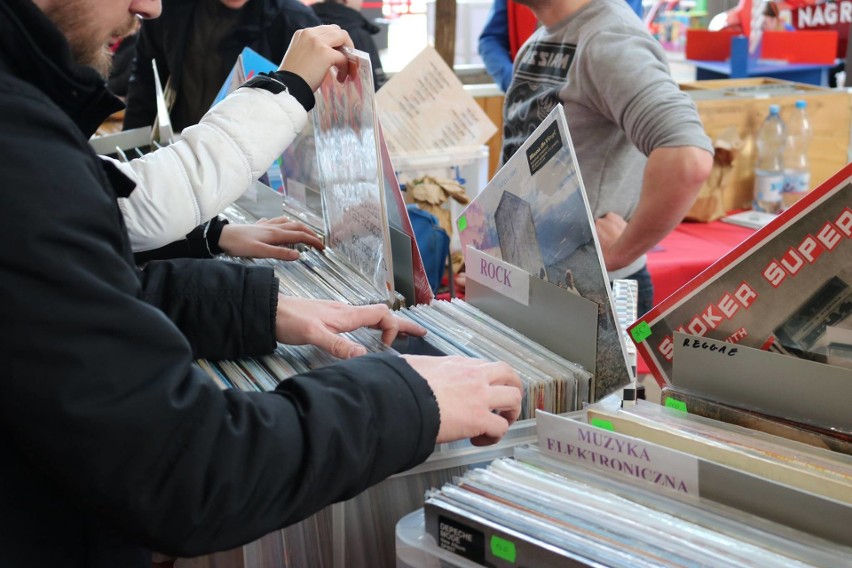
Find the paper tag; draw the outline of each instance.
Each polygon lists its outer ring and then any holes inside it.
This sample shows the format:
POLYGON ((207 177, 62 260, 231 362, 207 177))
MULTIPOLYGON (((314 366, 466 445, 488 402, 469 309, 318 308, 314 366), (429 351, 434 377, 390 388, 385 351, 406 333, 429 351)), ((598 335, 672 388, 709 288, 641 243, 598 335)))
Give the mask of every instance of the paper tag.
POLYGON ((633 339, 636 343, 640 343, 649 337, 652 333, 650 325, 646 322, 642 321, 630 330, 630 333, 633 339))
POLYGON ((457 223, 459 233, 460 232, 462 232, 467 228, 468 224, 466 216, 463 215, 458 218, 457 223))
POLYGON ((539 448, 564 461, 580 463, 586 466, 628 477, 682 494, 699 495, 698 474, 698 458, 661 446, 610 431, 600 429, 580 421, 537 410, 536 415, 539 448))
POLYGON ((681 401, 671 398, 667 398, 664 404, 664 406, 686 413, 687 411, 687 406, 685 402, 681 401))
POLYGON ((468 278, 524 305, 529 306, 529 283, 530 275, 521 269, 480 251, 468 245, 466 257, 466 274, 468 278))
POLYGON ((492 534, 490 545, 493 556, 509 562, 514 563, 516 559, 516 548, 514 543, 510 541, 492 534))

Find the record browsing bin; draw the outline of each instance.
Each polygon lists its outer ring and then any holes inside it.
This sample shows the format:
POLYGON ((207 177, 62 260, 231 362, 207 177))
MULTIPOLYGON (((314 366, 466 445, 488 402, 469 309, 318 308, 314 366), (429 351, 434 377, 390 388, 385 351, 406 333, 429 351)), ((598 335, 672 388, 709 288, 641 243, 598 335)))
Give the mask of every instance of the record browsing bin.
POLYGON ((468 441, 439 445, 425 463, 410 470, 391 477, 349 500, 332 505, 301 522, 270 534, 241 548, 192 559, 179 561, 175 568, 308 568, 325 567, 338 568, 368 566, 375 568, 391 568, 397 565, 395 557, 395 527, 400 519, 423 506, 423 496, 427 490, 443 485, 470 468, 483 466, 500 457, 513 455, 515 446, 533 442, 536 436, 535 420, 525 420, 512 425, 506 436, 496 445, 485 447, 474 447, 468 441))

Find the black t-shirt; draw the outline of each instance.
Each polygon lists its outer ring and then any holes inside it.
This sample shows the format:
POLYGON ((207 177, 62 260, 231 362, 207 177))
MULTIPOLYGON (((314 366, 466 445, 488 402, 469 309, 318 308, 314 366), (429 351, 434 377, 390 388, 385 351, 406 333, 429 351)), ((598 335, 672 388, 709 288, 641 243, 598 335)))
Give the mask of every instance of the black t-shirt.
POLYGON ((210 107, 235 62, 223 60, 221 46, 226 39, 231 36, 241 17, 241 9, 229 9, 218 0, 202 0, 198 5, 188 43, 181 76, 181 84, 177 86, 177 97, 171 113, 172 122, 181 129, 197 123, 210 107))

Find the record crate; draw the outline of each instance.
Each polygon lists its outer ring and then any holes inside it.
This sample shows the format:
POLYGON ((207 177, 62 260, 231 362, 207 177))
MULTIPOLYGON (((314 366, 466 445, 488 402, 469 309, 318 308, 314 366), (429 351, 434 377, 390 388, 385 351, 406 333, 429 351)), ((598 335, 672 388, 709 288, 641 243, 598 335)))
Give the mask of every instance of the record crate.
POLYGON ((770 104, 780 105, 782 118, 786 118, 794 107, 797 100, 805 100, 813 134, 809 150, 812 190, 848 163, 852 109, 852 95, 845 90, 836 90, 783 80, 766 78, 747 78, 698 81, 680 84, 680 88, 694 100, 706 132, 717 149, 714 171, 703 187, 696 203, 687 215, 687 219, 697 221, 712 221, 733 210, 750 208, 753 194, 755 152, 755 134, 767 115, 770 104), (717 148, 731 150, 732 160, 722 161, 723 156, 717 148), (722 200, 719 208, 708 206, 707 199, 722 200))
POLYGON ((535 420, 525 420, 512 425, 506 436, 494 446, 474 447, 467 441, 440 445, 423 464, 387 479, 347 501, 329 506, 304 521, 265 536, 242 547, 201 557, 177 560, 173 568, 336 568, 353 567, 392 568, 397 566, 395 526, 405 515, 422 508, 425 492, 450 481, 471 467, 483 467, 498 457, 511 456, 515 446, 536 440, 535 420))

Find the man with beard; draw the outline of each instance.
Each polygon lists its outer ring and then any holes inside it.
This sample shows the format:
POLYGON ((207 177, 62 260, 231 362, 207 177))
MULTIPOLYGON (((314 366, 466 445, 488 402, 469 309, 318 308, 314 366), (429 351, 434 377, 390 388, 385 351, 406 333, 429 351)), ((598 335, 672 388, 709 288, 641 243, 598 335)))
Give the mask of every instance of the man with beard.
POLYGON ((156 117, 155 83, 151 61, 156 60, 160 80, 164 88, 168 83, 174 95, 174 103, 170 112, 171 125, 178 131, 197 123, 210 106, 244 47, 249 47, 271 61, 281 61, 296 30, 321 24, 313 12, 298 0, 164 0, 162 17, 143 23, 138 39, 128 93, 124 129, 152 126, 156 117))
POLYGON ((520 49, 504 104, 503 161, 510 157, 557 104, 562 103, 593 216, 610 279, 627 278, 639 281, 639 314, 645 314, 653 305, 653 289, 644 254, 673 229, 689 209, 712 168, 712 145, 703 128, 694 104, 671 78, 663 49, 645 30, 642 23, 624 0, 520 0, 530 7, 542 25, 520 49))
POLYGON ((351 43, 336 25, 298 31, 278 71, 247 82, 176 143, 122 169, 94 154, 86 140, 103 118, 120 106, 92 65, 107 73, 109 37, 133 16, 156 17, 160 0, 4 0, 0 5, 0 213, 0 296, 3 300, 0 353, 4 362, 0 411, 4 434, 0 440, 0 565, 40 567, 150 567, 150 549, 188 557, 237 546, 293 522, 426 459, 437 442, 470 437, 476 444, 499 440, 520 411, 520 380, 507 365, 460 358, 363 356, 289 379, 269 394, 222 391, 192 363, 194 357, 229 358, 270 353, 277 341, 316 344, 343 358, 364 352, 337 333, 365 325, 380 328, 386 342, 401 332, 422 333, 417 327, 403 324, 383 306, 359 307, 279 296, 271 269, 218 262, 185 260, 152 263, 141 273, 134 265, 118 199, 132 191, 153 192, 148 183, 169 175, 184 176, 199 200, 183 206, 206 218, 231 196, 220 188, 221 177, 260 175, 304 123, 313 92, 333 65, 345 77, 347 60, 337 48, 351 43), (200 191, 208 181, 213 195, 200 191))

